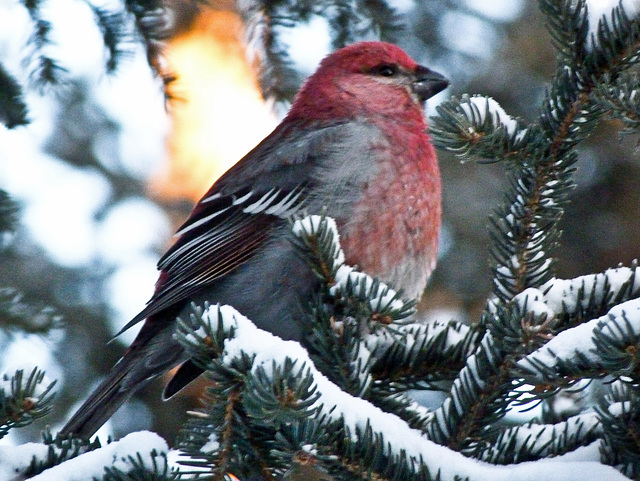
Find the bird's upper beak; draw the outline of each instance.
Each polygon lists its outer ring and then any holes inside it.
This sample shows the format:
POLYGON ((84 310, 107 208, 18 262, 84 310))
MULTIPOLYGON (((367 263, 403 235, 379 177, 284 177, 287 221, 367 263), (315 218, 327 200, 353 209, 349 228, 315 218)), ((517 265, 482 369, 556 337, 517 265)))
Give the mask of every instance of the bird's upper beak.
POLYGON ((417 95, 421 102, 424 102, 431 97, 443 90, 449 85, 449 81, 445 77, 438 73, 420 65, 418 65, 415 70, 415 79, 412 83, 412 90, 417 95))

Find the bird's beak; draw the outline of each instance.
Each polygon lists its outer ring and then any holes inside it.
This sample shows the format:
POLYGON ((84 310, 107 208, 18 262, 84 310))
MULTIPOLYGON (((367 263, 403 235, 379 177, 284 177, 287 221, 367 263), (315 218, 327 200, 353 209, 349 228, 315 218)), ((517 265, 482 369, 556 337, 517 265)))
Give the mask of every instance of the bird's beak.
POLYGON ((438 73, 420 65, 418 65, 414 71, 415 79, 411 85, 413 92, 417 95, 421 102, 425 102, 425 101, 443 90, 449 85, 449 81, 445 77, 438 73))

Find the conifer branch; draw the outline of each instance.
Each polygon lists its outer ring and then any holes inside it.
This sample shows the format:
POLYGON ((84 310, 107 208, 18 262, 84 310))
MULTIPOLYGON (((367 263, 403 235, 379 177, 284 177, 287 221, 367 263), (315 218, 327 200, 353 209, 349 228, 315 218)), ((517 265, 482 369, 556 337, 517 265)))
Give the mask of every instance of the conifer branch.
POLYGON ((559 456, 576 450, 577 448, 587 446, 599 440, 602 434, 602 427, 596 413, 592 412, 578 415, 556 424, 540 424, 532 422, 525 425, 506 428, 499 433, 494 442, 482 453, 481 460, 497 464, 511 464, 537 460, 552 456, 559 456))
POLYGON ((0 288, 0 312, 4 313, 0 320, 0 328, 5 330, 8 335, 19 331, 45 335, 56 329, 62 328, 62 318, 51 307, 42 307, 25 301, 23 295, 11 287, 0 288))
POLYGON ((620 133, 624 134, 629 134, 636 133, 640 128, 640 105, 636 98, 640 89, 640 80, 636 74, 625 74, 621 75, 615 83, 606 83, 599 86, 597 93, 597 99, 606 111, 608 117, 621 120, 624 126, 620 133))
MULTIPOLYGON (((10 129, 21 125, 25 125, 29 123, 26 105, 23 94, 23 89, 19 82, 8 72, 4 66, 0 62, 0 122, 10 129)), ((1 196, 4 191, 0 191, 1 196)), ((2 216, 0 213, 0 220, 2 216)))
POLYGON ((101 31, 105 47, 108 53, 106 64, 106 69, 108 73, 113 73, 116 69, 121 59, 127 52, 122 46, 127 42, 126 27, 126 22, 124 12, 114 12, 102 7, 99 7, 87 2, 90 8, 93 10, 97 26, 101 31))
POLYGON ((637 479, 640 474, 640 394, 637 375, 633 382, 618 382, 613 384, 610 394, 607 399, 595 408, 602 423, 603 435, 603 462, 616 467, 624 474, 630 478, 637 479))
POLYGON ((291 101, 300 83, 303 79, 300 73, 296 70, 280 37, 281 30, 305 23, 315 18, 324 18, 330 31, 332 48, 336 49, 367 37, 378 37, 392 42, 395 35, 402 27, 399 16, 387 2, 382 0, 325 0, 313 2, 289 2, 260 0, 241 4, 241 11, 248 33, 248 43, 261 66, 260 79, 263 95, 268 99, 279 101, 291 101))
POLYGON ((48 430, 43 432, 43 444, 47 446, 47 453, 45 458, 39 458, 34 456, 24 473, 25 477, 29 478, 39 474, 54 466, 56 466, 68 460, 73 459, 85 453, 92 451, 101 447, 100 441, 97 438, 93 441, 84 440, 75 438, 71 439, 62 439, 58 437, 54 438, 48 430))
POLYGON ((5 373, 0 381, 0 440, 13 428, 26 426, 49 413, 54 396, 53 388, 56 382, 54 381, 43 387, 45 380, 45 372, 35 368, 25 377, 24 370, 18 370, 10 377, 5 373))
POLYGON ((372 374, 374 382, 373 391, 380 396, 394 394, 412 389, 441 389, 440 382, 453 380, 457 375, 469 356, 474 352, 479 337, 477 329, 452 321, 445 323, 438 322, 427 324, 407 324, 394 329, 391 343, 378 345, 375 351, 376 362, 372 368, 372 374))
MULTIPOLYGON (((19 206, 9 195, 6 191, 0 189, 0 236, 12 233, 17 228, 18 220, 19 206)), ((0 91, 2 91, 1 86, 0 91)))
MULTIPOLYGON (((167 16, 166 7, 161 0, 125 0, 124 4, 127 11, 133 15, 138 32, 141 37, 146 50, 148 64, 156 74, 162 77, 165 73, 161 62, 162 46, 162 42, 167 38, 169 26, 167 16)), ((106 41, 107 46, 111 43, 106 41)))
POLYGON ((43 53, 45 47, 51 44, 50 36, 51 26, 50 22, 42 16, 41 8, 41 0, 22 0, 27 9, 33 23, 33 31, 30 42, 34 49, 34 54, 37 58, 35 64, 34 69, 31 74, 31 79, 37 87, 43 88, 47 85, 52 84, 57 84, 61 79, 61 75, 67 71, 64 67, 60 66, 55 59, 43 53))

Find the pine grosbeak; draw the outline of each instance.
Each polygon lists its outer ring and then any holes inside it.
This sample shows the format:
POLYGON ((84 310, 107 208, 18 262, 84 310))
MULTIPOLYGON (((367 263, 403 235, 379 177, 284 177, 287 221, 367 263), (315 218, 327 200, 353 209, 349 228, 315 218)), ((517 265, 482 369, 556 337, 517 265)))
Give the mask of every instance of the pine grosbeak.
POLYGON ((160 276, 150 302, 126 327, 145 320, 137 338, 101 384, 61 431, 89 438, 137 388, 179 364, 183 364, 165 390, 165 396, 171 396, 202 372, 189 360, 180 344, 173 338, 177 316, 188 313, 192 302, 230 304, 261 327, 287 339, 300 340, 303 334, 301 300, 309 298, 319 283, 290 240, 290 216, 296 213, 325 213, 336 219, 347 262, 416 298, 420 295, 435 264, 441 212, 441 186, 436 154, 428 136, 423 102, 449 85, 440 74, 418 65, 398 47, 380 42, 361 42, 339 50, 326 57, 298 93, 287 116, 271 134, 211 186, 179 231, 178 240, 159 261, 160 276))

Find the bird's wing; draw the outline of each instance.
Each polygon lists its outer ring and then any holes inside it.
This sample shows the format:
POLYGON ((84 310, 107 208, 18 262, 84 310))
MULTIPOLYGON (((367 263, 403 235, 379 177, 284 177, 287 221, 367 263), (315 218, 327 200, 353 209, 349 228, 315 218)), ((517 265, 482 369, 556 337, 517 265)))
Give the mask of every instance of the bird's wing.
POLYGON ((281 125, 214 184, 197 205, 177 233, 178 239, 159 261, 158 268, 162 271, 154 294, 145 308, 119 332, 124 331, 144 319, 168 308, 179 305, 203 288, 246 262, 267 239, 274 227, 282 225, 283 221, 305 206, 314 182, 314 165, 328 163, 327 157, 335 156, 335 143, 360 143, 359 136, 350 137, 340 125, 333 125, 306 131, 297 129, 295 135, 281 125))

